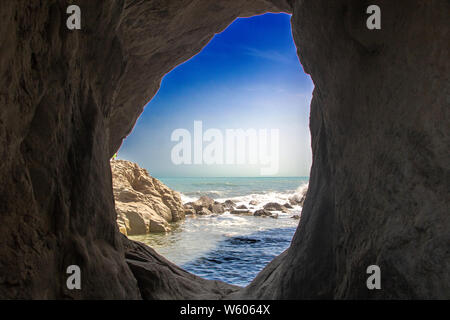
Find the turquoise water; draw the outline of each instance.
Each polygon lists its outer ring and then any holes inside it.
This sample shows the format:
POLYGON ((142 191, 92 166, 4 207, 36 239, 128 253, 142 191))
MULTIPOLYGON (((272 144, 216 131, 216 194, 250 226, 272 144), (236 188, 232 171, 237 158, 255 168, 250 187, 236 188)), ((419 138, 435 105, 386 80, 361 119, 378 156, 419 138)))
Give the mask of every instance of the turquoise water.
MULTIPOLYGON (((287 249, 300 220, 292 219, 293 215, 301 215, 301 206, 295 206, 287 213, 278 212, 278 218, 246 216, 233 215, 228 212, 218 215, 188 217, 183 221, 172 224, 172 232, 165 234, 148 234, 129 238, 148 244, 165 257, 190 272, 208 279, 220 280, 229 283, 241 286, 245 286, 275 257, 287 249)), ((243 204, 252 210, 260 209, 268 202, 286 203, 292 196, 302 194, 307 186, 308 178, 296 177, 294 178, 158 178, 165 184, 181 193, 184 202, 195 200, 203 195, 207 195, 219 201, 231 199, 239 205, 243 204), (257 201, 256 205, 249 204, 252 200, 257 201)))
POLYGON ((174 190, 181 192, 184 196, 195 199, 203 195, 207 195, 214 199, 244 196, 254 194, 266 194, 271 192, 282 193, 293 193, 301 186, 308 183, 309 177, 238 177, 226 178, 222 177, 212 178, 176 178, 156 177, 161 181, 174 190))

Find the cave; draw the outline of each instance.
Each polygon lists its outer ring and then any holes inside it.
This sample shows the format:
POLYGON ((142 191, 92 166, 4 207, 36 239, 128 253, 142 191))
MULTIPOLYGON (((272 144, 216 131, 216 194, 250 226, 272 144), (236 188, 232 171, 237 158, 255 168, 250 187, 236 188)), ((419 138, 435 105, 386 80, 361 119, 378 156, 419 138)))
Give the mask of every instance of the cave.
POLYGON ((449 114, 448 1, 327 0, 147 1, 76 1, 82 12, 81 29, 68 30, 66 8, 74 2, 53 0, 42 2, 19 0, 1 3, 0 100, 0 179, 0 240, 0 297, 6 299, 359 299, 450 298, 450 221, 449 114), (199 278, 170 263, 150 248, 127 239, 119 233, 116 223, 109 160, 132 129, 144 106, 155 95, 164 74, 199 52, 215 34, 222 31, 236 18, 262 14, 267 12, 284 12, 292 14, 292 30, 301 63, 315 84, 310 115, 313 161, 302 221, 288 250, 276 258, 245 288, 237 288, 221 282, 199 278), (66 266, 78 264, 83 272, 83 290, 69 290, 66 286, 66 266), (382 290, 368 290, 366 269, 377 264, 382 271, 382 290), (366 8, 374 3, 382 9, 381 29, 368 29, 366 8))

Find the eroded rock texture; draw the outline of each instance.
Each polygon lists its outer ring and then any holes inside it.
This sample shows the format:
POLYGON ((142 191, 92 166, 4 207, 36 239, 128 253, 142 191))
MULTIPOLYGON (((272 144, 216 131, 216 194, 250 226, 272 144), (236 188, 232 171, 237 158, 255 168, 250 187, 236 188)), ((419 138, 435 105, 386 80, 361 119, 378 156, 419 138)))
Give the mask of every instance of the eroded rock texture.
POLYGON ((179 193, 170 189, 160 181, 149 174, 147 170, 140 167, 135 163, 129 161, 119 160, 115 160, 110 162, 113 182, 113 188, 117 218, 117 223, 121 232, 126 235, 140 234, 171 231, 170 222, 175 222, 184 219, 184 208, 179 193))
POLYGON ((294 39, 298 48, 298 54, 306 72, 310 73, 315 85, 311 108, 310 127, 312 136, 313 162, 311 177, 300 224, 289 249, 269 265, 241 295, 259 298, 450 298, 450 174, 449 33, 448 16, 450 5, 448 1, 387 1, 296 1, 292 19, 294 39), (370 31, 365 28, 365 15, 361 14, 369 4, 378 4, 382 12, 382 30, 370 31), (366 290, 366 268, 373 263, 381 267, 382 290, 366 290))
POLYGON ((0 200, 0 297, 5 298, 188 298, 196 297, 293 298, 450 298, 449 144, 449 2, 444 0, 414 1, 307 0, 213 1, 131 1, 76 1, 82 10, 82 31, 68 31, 65 25, 67 2, 58 0, 38 1, 2 1, 0 8, 0 200), (116 224, 109 159, 132 128, 144 105, 155 94, 163 75, 201 50, 214 34, 222 30, 237 17, 267 12, 291 11, 294 37, 302 64, 316 85, 311 108, 311 130, 314 162, 301 222, 290 248, 266 267, 249 287, 238 292, 226 285, 213 283, 187 288, 186 283, 204 282, 172 266, 149 249, 123 240, 116 224), (365 7, 376 3, 382 8, 382 31, 370 31, 365 28, 365 7), (83 289, 70 291, 65 288, 66 266, 78 264, 82 269, 83 289), (382 271, 382 290, 369 292, 365 286, 367 265, 378 264, 382 271), (132 262, 139 255, 142 263, 132 262))

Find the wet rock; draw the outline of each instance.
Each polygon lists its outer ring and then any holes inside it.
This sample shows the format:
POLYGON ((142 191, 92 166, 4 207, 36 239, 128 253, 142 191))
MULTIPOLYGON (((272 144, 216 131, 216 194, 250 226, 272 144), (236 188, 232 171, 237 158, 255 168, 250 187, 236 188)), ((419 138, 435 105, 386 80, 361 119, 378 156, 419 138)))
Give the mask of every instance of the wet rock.
POLYGON ((257 205, 258 203, 258 201, 254 200, 252 200, 248 203, 251 205, 257 205))
POLYGON ((211 209, 212 213, 219 214, 221 214, 225 212, 225 209, 223 204, 219 203, 214 203, 211 207, 211 209))
POLYGON ((303 206, 304 204, 304 203, 306 196, 304 195, 300 197, 296 196, 294 196, 290 198, 289 199, 289 203, 292 205, 298 205, 303 206))
POLYGON ((242 209, 244 210, 234 210, 230 211, 230 214, 241 215, 252 215, 252 213, 248 210, 242 209))
POLYGON ((293 209, 293 208, 289 203, 285 203, 284 205, 283 203, 283 207, 287 208, 288 209, 293 209))
POLYGON ((290 218, 298 220, 300 219, 300 215, 294 215, 290 218))
POLYGON ((286 208, 280 204, 275 202, 271 202, 266 204, 262 207, 266 210, 271 211, 277 211, 288 212, 287 208, 286 208))
POLYGON ((236 208, 237 209, 248 209, 247 206, 243 205, 241 205, 236 208))
POLYGON ((201 196, 199 199, 192 203, 192 205, 198 214, 203 208, 208 208, 206 209, 211 210, 213 203, 214 205, 214 200, 211 198, 207 196, 201 196))
POLYGON ((192 205, 187 203, 188 204, 184 204, 184 211, 185 215, 195 215, 196 213, 196 212, 193 206, 192 205))
POLYGON ((227 209, 233 209, 237 206, 235 202, 231 200, 226 200, 223 205, 225 205, 223 206, 227 209))
POLYGON ((201 207, 200 210, 196 210, 196 214, 201 215, 210 215, 213 213, 210 210, 205 207, 201 207))
POLYGON ((260 209, 256 211, 255 211, 253 215, 256 216, 271 216, 272 214, 271 212, 265 209, 260 209))

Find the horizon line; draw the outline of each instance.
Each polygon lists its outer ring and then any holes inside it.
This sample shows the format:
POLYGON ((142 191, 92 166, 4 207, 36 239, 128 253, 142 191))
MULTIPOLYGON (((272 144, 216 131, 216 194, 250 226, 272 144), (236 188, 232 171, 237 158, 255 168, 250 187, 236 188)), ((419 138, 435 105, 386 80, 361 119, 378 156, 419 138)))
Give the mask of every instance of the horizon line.
POLYGON ((158 175, 154 175, 154 177, 159 178, 310 178, 310 176, 168 176, 158 175))

